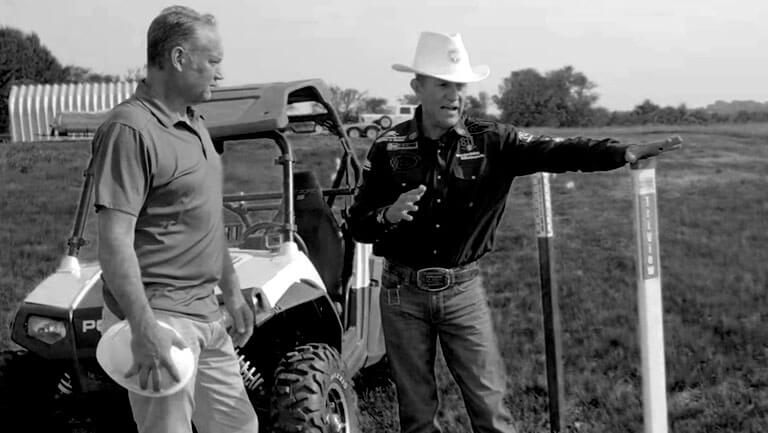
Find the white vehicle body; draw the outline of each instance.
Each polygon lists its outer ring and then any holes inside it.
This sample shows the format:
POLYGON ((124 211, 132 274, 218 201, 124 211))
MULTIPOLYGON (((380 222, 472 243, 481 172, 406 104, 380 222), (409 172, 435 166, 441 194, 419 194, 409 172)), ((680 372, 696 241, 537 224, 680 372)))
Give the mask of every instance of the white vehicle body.
POLYGON ((387 129, 397 124, 410 119, 414 116, 417 106, 418 105, 397 105, 387 113, 365 113, 360 115, 361 120, 365 123, 375 123, 379 125, 384 129, 387 129))

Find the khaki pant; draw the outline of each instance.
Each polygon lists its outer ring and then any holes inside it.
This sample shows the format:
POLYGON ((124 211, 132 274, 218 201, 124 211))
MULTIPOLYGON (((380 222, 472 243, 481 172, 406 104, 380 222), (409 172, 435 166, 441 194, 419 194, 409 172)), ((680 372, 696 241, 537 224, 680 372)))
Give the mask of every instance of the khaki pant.
MULTIPOLYGON (((239 371, 239 365, 230 336, 221 322, 202 322, 171 315, 155 312, 156 318, 174 327, 193 351, 196 363, 196 372, 188 384, 177 393, 164 397, 149 397, 129 392, 129 398, 133 414, 139 433, 192 433, 192 422, 199 433, 256 433, 258 429, 258 422, 253 408, 248 398, 239 371)), ((102 329, 105 330, 120 320, 108 308, 103 307, 102 329)))

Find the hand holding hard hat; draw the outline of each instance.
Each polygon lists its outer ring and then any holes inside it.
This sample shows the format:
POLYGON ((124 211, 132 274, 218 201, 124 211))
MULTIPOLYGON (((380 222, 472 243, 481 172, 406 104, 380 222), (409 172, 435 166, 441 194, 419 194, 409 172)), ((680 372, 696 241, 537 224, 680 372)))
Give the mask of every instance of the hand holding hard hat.
POLYGON ((128 321, 121 321, 110 327, 102 336, 97 347, 96 356, 99 363, 107 374, 120 385, 135 393, 152 397, 168 396, 178 391, 186 385, 193 376, 195 368, 195 360, 191 349, 185 345, 181 336, 174 328, 161 321, 157 321, 161 332, 171 331, 170 357, 164 357, 154 356, 150 364, 155 364, 148 368, 141 368, 141 364, 147 365, 147 359, 142 363, 135 362, 133 345, 142 343, 134 340, 128 321))

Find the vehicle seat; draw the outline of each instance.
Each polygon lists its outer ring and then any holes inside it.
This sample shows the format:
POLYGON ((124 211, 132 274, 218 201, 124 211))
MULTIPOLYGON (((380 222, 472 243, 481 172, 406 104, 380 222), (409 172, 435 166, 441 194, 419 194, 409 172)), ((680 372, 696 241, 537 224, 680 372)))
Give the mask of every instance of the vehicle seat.
POLYGON ((314 264, 325 285, 332 300, 344 303, 342 274, 344 266, 345 252, 343 235, 338 223, 331 210, 326 203, 322 194, 322 189, 314 173, 306 171, 294 172, 294 185, 295 195, 294 208, 297 231, 306 244, 310 261, 314 264))

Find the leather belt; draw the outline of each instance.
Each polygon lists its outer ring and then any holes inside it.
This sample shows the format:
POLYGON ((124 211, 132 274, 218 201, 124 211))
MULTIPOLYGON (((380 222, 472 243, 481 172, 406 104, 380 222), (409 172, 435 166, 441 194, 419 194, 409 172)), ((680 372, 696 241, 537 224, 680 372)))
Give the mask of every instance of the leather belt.
POLYGON ((410 284, 415 286, 422 290, 432 292, 438 292, 447 289, 452 285, 466 282, 472 280, 480 274, 479 264, 475 261, 468 264, 452 268, 431 267, 416 269, 390 261, 386 261, 383 269, 402 278, 410 284))

